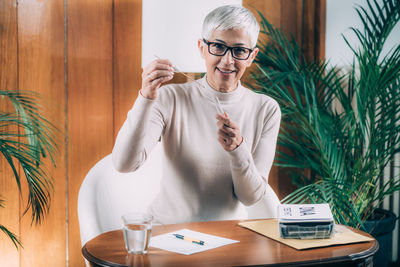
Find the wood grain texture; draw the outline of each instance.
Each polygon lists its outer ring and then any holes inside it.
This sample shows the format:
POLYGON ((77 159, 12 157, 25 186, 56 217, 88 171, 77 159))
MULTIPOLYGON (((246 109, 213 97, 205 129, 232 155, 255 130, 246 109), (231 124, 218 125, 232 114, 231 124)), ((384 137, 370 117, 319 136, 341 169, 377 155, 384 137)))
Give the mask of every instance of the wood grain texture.
POLYGON ((306 52, 306 58, 310 60, 317 60, 325 58, 325 31, 326 9, 326 0, 306 0, 305 3, 304 12, 305 22, 304 24, 305 32, 303 48, 306 52))
POLYGON ((142 21, 142 0, 114 0, 114 20, 113 33, 114 45, 113 49, 114 57, 114 130, 114 141, 118 132, 126 118, 127 112, 131 109, 141 87, 141 77, 142 71, 141 67, 142 21))
MULTIPOLYGON (((349 264, 345 266, 365 266, 355 264, 372 257, 378 248, 378 242, 374 240, 369 242, 311 249, 300 251, 245 228, 239 226, 237 221, 213 221, 211 222, 199 222, 154 226, 152 233, 155 236, 185 228, 217 236, 240 241, 240 242, 213 249, 203 253, 197 253, 190 255, 182 255, 151 247, 146 255, 129 255, 124 246, 122 230, 111 231, 98 236, 87 243, 83 250, 87 258, 103 266, 327 266, 341 266, 349 264)), ((361 235, 371 236, 358 230, 352 229, 361 235)))
POLYGON ((316 10, 315 17, 316 17, 315 21, 316 29, 314 33, 316 37, 314 46, 316 47, 315 51, 315 55, 316 59, 323 59, 325 58, 325 54, 326 22, 326 0, 319 0, 321 1, 316 1, 316 10))
MULTIPOLYGON (((35 91, 40 94, 40 98, 44 105, 46 117, 62 131, 57 135, 59 149, 55 159, 57 167, 53 167, 50 160, 46 160, 46 167, 53 178, 54 191, 52 195, 50 212, 40 225, 31 225, 31 211, 22 217, 20 222, 21 236, 24 247, 21 251, 20 266, 66 266, 66 203, 65 192, 66 188, 65 169, 65 152, 64 139, 62 134, 65 123, 64 46, 64 5, 63 0, 54 0, 50 1, 19 1, 18 10, 19 84, 21 90, 35 91)), ((27 198, 25 197, 21 207, 22 212, 25 209, 27 198)), ((27 195, 27 186, 25 182, 25 191, 27 195)))
MULTIPOLYGON (((302 22, 301 18, 302 6, 302 0, 281 0, 282 9, 281 7, 280 27, 284 32, 288 38, 294 38, 300 44, 302 41, 302 22)), ((292 184, 291 179, 287 172, 284 168, 277 168, 278 186, 278 197, 281 199, 287 195, 295 190, 295 186, 292 184)), ((286 148, 277 146, 277 150, 287 150, 286 148)))
POLYGON ((84 262, 82 257, 77 212, 77 204, 79 188, 85 176, 91 167, 100 159, 111 152, 113 141, 113 125, 112 56, 112 0, 68 0, 68 7, 68 105, 68 132, 69 136, 68 155, 68 214, 69 218, 68 233, 69 266, 83 266, 84 262))
POLYGON ((301 19, 302 5, 303 0, 281 0, 281 6, 280 23, 275 26, 279 26, 285 32, 287 37, 293 36, 297 42, 301 43, 302 23, 301 19))
MULTIPOLYGON (((284 31, 289 38, 294 37, 297 42, 301 45, 308 59, 316 59, 324 57, 325 27, 325 16, 326 1, 324 0, 269 0, 244 0, 243 5, 251 10, 255 14, 258 21, 261 20, 256 11, 260 11, 270 23, 284 31)), ((276 191, 280 199, 292 192, 295 188, 285 170, 274 166, 271 170, 269 177, 269 183, 276 191)), ((254 72, 258 72, 253 63, 246 73, 241 81, 251 83, 249 73, 254 72)), ((259 39, 266 39, 264 35, 260 34, 259 39)), ((284 149, 277 146, 277 150, 284 149)))
MULTIPOLYGON (((243 6, 249 9, 256 17, 257 21, 261 21, 261 18, 258 12, 262 13, 265 18, 271 23, 276 26, 280 26, 281 16, 281 1, 271 0, 243 0, 243 6)), ((279 195, 279 169, 275 166, 273 166, 270 171, 268 179, 268 182, 275 192, 279 195)), ((249 69, 247 69, 242 79, 242 84, 250 83, 252 82, 250 77, 250 73, 257 72, 257 68, 254 63, 249 69)), ((260 34, 258 38, 265 41, 266 39, 264 35, 260 34)))
POLYGON ((262 12, 263 16, 267 18, 269 22, 277 26, 280 26, 282 7, 282 0, 243 0, 243 6, 249 9, 255 16, 258 22, 262 19, 261 18, 258 13, 258 12, 262 12))
MULTIPOLYGON (((0 90, 18 90, 18 71, 17 28, 17 9, 16 0, 1 0, 0 5, 0 90)), ((0 199, 4 200, 4 208, 0 208, 0 225, 3 225, 15 234, 19 236, 19 199, 18 188, 9 165, 2 155, 0 155, 0 199)), ((0 267, 19 267, 19 252, 14 246, 10 239, 0 230, 0 267)), ((2 99, 0 101, 0 111, 10 111, 11 104, 2 99)), ((8 127, 7 130, 13 130, 8 127)))

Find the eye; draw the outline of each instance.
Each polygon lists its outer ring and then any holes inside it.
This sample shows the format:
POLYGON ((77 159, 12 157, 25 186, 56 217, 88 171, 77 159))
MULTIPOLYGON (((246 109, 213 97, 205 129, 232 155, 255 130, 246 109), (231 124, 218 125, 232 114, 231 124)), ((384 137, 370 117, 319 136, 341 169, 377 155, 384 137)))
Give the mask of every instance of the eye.
POLYGON ((234 49, 234 53, 238 55, 243 54, 247 54, 248 52, 248 50, 244 48, 240 47, 235 47, 234 49))
POLYGON ((218 43, 212 43, 212 47, 219 50, 225 50, 226 46, 222 44, 218 43))

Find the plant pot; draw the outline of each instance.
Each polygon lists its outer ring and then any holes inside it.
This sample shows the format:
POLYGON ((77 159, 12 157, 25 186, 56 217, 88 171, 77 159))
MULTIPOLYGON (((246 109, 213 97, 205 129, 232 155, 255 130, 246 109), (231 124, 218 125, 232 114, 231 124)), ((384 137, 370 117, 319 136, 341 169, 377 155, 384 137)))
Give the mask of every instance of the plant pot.
POLYGON ((379 248, 373 258, 374 266, 381 266, 383 267, 388 266, 391 259, 392 233, 396 223, 396 215, 391 211, 378 208, 375 211, 372 218, 365 221, 364 225, 365 231, 372 235, 379 243, 379 248))

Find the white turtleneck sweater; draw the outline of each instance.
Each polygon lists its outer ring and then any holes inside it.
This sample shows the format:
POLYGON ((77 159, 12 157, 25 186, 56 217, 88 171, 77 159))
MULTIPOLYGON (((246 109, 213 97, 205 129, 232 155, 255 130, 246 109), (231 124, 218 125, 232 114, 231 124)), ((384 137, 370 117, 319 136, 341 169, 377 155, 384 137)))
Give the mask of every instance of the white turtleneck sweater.
POLYGON ((193 221, 236 219, 243 219, 243 205, 253 205, 265 195, 269 172, 274 158, 281 113, 277 102, 268 96, 252 92, 239 84, 237 89, 228 93, 219 92, 211 88, 204 77, 196 81, 183 84, 173 84, 159 87, 157 100, 150 100, 139 95, 132 109, 128 112, 127 119, 118 134, 112 154, 114 165, 119 172, 130 172, 138 169, 161 137, 165 153, 163 174, 160 192, 148 210, 158 223, 166 224, 193 221), (215 97, 218 97, 224 111, 228 113, 230 119, 237 123, 244 138, 242 144, 231 152, 225 151, 217 140, 217 121, 215 117, 217 113, 215 97))

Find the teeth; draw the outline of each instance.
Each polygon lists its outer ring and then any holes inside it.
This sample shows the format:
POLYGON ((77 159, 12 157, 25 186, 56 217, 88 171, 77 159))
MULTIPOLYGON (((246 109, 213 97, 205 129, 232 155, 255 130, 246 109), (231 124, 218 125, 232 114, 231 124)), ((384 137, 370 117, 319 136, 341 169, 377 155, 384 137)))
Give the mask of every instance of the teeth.
POLYGON ((226 73, 226 74, 234 72, 233 70, 229 71, 226 71, 219 69, 222 73, 226 73))

